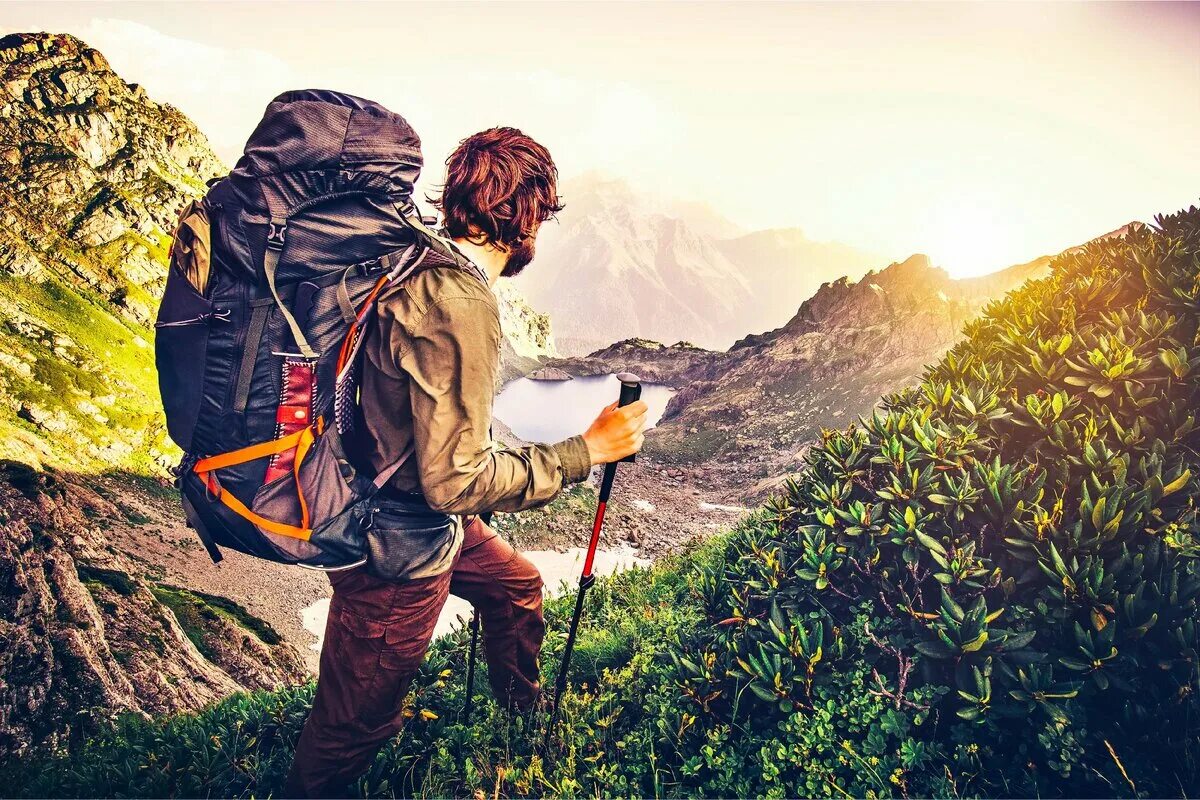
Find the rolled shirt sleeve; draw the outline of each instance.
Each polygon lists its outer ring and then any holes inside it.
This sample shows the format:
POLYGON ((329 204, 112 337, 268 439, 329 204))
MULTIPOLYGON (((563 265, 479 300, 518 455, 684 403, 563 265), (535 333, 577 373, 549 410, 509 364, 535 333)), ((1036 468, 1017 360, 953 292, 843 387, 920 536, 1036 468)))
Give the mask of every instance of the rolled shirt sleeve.
POLYGON ((430 506, 447 513, 471 514, 494 510, 513 512, 546 504, 567 484, 585 479, 590 469, 590 456, 581 435, 553 444, 536 444, 514 449, 491 441, 490 432, 494 389, 498 373, 501 338, 500 320, 494 303, 481 296, 447 296, 430 306, 394 348, 398 366, 408 375, 416 455, 421 488, 430 506))

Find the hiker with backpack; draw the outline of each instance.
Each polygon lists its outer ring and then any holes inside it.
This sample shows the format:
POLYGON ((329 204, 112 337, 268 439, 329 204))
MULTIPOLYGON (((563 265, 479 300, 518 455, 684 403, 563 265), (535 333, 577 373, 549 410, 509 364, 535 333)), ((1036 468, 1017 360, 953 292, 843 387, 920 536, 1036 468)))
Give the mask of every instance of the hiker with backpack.
POLYGON ((535 705, 540 693, 538 658, 544 632, 541 578, 536 568, 484 523, 480 514, 536 508, 588 475, 592 465, 617 461, 641 449, 646 404, 604 408, 584 434, 555 443, 506 448, 489 437, 502 339, 494 281, 517 274, 532 261, 538 227, 559 210, 556 168, 546 148, 513 128, 496 128, 468 137, 450 157, 438 206, 444 218, 444 236, 431 231, 411 200, 422 162, 419 139, 403 118, 370 101, 332 92, 303 89, 274 99, 235 168, 182 214, 157 327, 156 355, 169 432, 186 454, 177 471, 186 516, 215 560, 223 546, 271 560, 328 570, 333 589, 315 698, 284 789, 287 796, 330 796, 343 792, 404 723, 403 701, 449 592, 469 600, 481 615, 490 682, 499 702, 519 711, 535 705))

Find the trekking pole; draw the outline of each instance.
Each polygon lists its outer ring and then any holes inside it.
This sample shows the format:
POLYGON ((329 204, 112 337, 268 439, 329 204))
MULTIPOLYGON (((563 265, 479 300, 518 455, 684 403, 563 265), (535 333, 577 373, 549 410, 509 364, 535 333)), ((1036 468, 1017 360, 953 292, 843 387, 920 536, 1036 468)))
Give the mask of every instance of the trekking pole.
POLYGON ((466 694, 462 712, 464 724, 469 724, 474 701, 474 680, 476 665, 477 648, 480 626, 480 617, 478 609, 475 608, 470 623, 470 629, 471 635, 467 669, 466 686, 466 694))
MULTIPOLYGON (((464 724, 468 724, 473 709, 474 693, 474 680, 476 665, 477 651, 480 628, 480 615, 477 606, 473 611, 470 627, 470 641, 466 682, 466 694, 462 712, 464 724)), ((492 515, 491 511, 479 515, 484 525, 490 525, 492 515)))
MULTIPOLYGON (((605 465, 591 537, 580 581, 561 666, 557 676, 555 692, 545 737, 547 745, 557 716, 561 697, 566 688, 569 666, 582 614, 586 592, 594 583, 593 564, 604 520, 606 508, 619 462, 612 462, 605 465)), ((640 378, 632 373, 619 373, 617 377, 621 384, 618 406, 625 406, 639 400, 641 392, 640 378)), ((635 461, 635 455, 630 455, 621 461, 635 461)))

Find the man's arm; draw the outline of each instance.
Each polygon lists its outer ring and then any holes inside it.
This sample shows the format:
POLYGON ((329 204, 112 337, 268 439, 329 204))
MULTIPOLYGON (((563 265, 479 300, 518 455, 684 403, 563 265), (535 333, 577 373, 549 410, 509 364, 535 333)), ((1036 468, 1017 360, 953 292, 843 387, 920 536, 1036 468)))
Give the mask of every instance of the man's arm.
POLYGON ((581 435, 550 445, 540 444, 508 449, 492 442, 489 434, 494 388, 497 375, 501 330, 495 307, 482 297, 458 296, 446 298, 431 306, 395 350, 399 367, 408 373, 417 461, 422 488, 429 506, 447 513, 469 514, 492 510, 517 511, 545 504, 555 497, 564 485, 585 479, 592 459, 581 435))

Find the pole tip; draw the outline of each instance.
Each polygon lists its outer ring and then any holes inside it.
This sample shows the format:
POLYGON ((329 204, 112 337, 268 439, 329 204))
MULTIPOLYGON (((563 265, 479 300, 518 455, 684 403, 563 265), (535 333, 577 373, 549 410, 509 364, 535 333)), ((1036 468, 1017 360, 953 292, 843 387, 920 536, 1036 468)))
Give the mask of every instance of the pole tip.
POLYGON ((642 381, 639 376, 630 372, 621 372, 616 374, 617 379, 621 382, 627 384, 638 384, 642 381))

